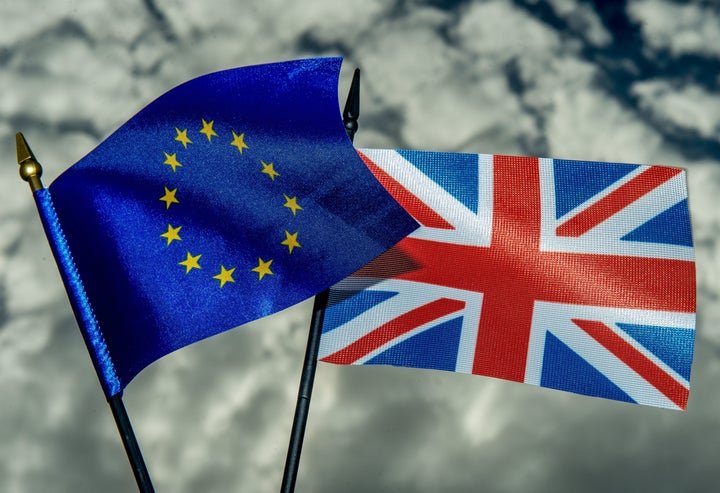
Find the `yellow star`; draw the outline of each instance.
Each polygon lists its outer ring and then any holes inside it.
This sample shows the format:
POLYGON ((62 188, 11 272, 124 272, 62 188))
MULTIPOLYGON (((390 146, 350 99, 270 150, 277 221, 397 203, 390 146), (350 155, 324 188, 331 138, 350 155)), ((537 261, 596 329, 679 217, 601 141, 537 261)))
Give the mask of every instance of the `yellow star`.
POLYGON ((235 146, 237 147, 240 153, 241 155, 243 151, 243 149, 249 148, 249 147, 244 141, 244 132, 239 135, 238 135, 233 131, 232 130, 233 139, 232 143, 229 145, 235 146))
POLYGON ((280 175, 274 168, 274 164, 272 163, 266 163, 263 161, 260 162, 263 167, 262 173, 266 174, 274 181, 275 177, 280 175))
POLYGON ((286 230, 284 235, 286 236, 285 240, 281 242, 281 244, 287 246, 291 255, 294 248, 296 247, 300 248, 301 246, 297 240, 298 232, 291 234, 286 230))
POLYGON ((166 160, 165 160, 163 164, 165 164, 170 165, 174 173, 176 170, 176 168, 182 166, 182 164, 178 162, 176 156, 176 152, 171 155, 165 152, 164 152, 166 160))
POLYGON ((214 136, 218 136, 218 135, 213 129, 214 119, 207 123, 203 118, 202 120, 202 124, 203 128, 198 132, 206 135, 208 139, 208 142, 211 142, 211 137, 214 136))
POLYGON ((177 135, 174 140, 178 141, 182 143, 185 149, 187 148, 187 144, 191 144, 192 142, 187 135, 187 129, 181 130, 183 131, 180 130, 176 127, 175 129, 177 133, 177 135))
POLYGON ((164 201, 166 204, 166 209, 169 209, 170 205, 174 203, 179 203, 178 199, 175 197, 176 191, 177 193, 177 188, 170 190, 166 187, 164 187, 165 193, 159 200, 164 201))
POLYGON ((294 216, 295 216, 298 210, 303 210, 303 209, 297 202, 297 197, 293 197, 291 198, 284 194, 284 197, 286 201, 284 205, 284 207, 285 207, 289 208, 292 212, 294 216))
POLYGON ((203 255, 199 254, 196 256, 192 256, 188 250, 186 257, 184 261, 179 262, 179 265, 185 266, 187 275, 192 269, 199 269, 201 268, 198 262, 199 258, 203 255))
POLYGON ((182 227, 181 225, 175 228, 168 224, 168 230, 164 233, 159 236, 163 237, 167 239, 167 245, 170 245, 172 241, 176 240, 181 241, 181 237, 179 235, 179 231, 182 227))
POLYGON ((220 287, 222 288, 226 282, 235 282, 232 275, 236 268, 232 268, 228 270, 221 264, 221 270, 219 274, 212 278, 220 280, 220 287))
POLYGON ((250 271, 257 272, 260 280, 267 274, 274 275, 270 268, 270 264, 274 261, 271 259, 267 261, 263 261, 263 259, 259 257, 258 260, 258 265, 250 271))

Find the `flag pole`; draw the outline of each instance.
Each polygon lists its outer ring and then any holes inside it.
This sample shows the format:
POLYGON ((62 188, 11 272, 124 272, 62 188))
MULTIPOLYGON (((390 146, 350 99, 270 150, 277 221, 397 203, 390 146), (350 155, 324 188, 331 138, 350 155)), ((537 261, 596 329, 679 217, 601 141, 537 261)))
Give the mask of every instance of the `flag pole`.
MULTIPOLYGON (((308 339, 301 376, 295 412, 281 486, 281 493, 294 493, 300 458, 308 415, 316 368, 321 334, 325 311, 329 296, 329 290, 325 290, 315 297, 308 339)), ((348 137, 353 140, 358 127, 360 87, 359 88, 360 70, 356 68, 343 112, 343 121, 348 137)))
POLYGON ((154 489, 145 463, 131 423, 126 411, 122 398, 122 394, 120 393, 109 398, 108 403, 116 423, 124 447, 140 493, 154 493, 154 489))
MULTIPOLYGON (((154 493, 150 477, 122 399, 122 392, 108 398, 108 402, 120 435, 140 493, 154 493)), ((41 179, 42 167, 36 159, 22 133, 18 132, 16 138, 17 159, 19 166, 19 173, 21 178, 28 183, 33 194, 38 191, 44 189, 41 179)))

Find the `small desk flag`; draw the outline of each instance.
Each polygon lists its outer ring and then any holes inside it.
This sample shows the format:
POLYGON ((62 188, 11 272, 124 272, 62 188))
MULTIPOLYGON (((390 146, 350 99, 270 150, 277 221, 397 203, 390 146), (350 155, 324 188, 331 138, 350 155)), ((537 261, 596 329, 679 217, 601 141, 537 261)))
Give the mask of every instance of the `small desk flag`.
POLYGON ((484 375, 599 397, 684 410, 688 400, 695 327, 695 266, 684 170, 676 168, 507 156, 362 149, 366 164, 391 194, 422 224, 419 229, 365 267, 332 288, 325 314, 319 359, 338 364, 377 364, 435 369, 484 375))
POLYGON ((107 396, 117 395, 138 372, 162 356, 191 343, 280 310, 313 296, 352 273, 415 229, 418 225, 389 195, 366 168, 345 133, 338 106, 337 85, 341 59, 329 58, 276 63, 217 72, 186 82, 153 101, 83 159, 63 173, 47 188, 36 192, 36 200, 84 336, 107 396))

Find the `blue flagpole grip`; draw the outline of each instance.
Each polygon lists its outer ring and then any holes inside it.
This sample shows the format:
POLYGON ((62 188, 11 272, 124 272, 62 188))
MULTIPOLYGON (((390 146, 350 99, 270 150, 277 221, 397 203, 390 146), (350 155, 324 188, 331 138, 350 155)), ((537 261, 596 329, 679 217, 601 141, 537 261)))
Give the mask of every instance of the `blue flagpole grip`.
POLYGON ((122 386, 118 377, 102 333, 94 313, 66 240, 48 188, 40 188, 33 193, 37 208, 47 237, 63 281, 72 308, 94 365, 102 387, 108 399, 122 391, 122 386))

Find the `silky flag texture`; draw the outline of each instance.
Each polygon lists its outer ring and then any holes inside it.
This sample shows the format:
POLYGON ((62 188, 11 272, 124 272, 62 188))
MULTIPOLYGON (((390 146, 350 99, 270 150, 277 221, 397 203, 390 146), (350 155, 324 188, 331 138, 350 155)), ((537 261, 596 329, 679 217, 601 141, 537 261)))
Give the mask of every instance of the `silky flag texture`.
POLYGON ((182 84, 155 100, 45 189, 36 193, 36 200, 53 245, 76 314, 106 394, 115 395, 142 369, 167 353, 220 332, 280 310, 312 296, 351 274, 416 228, 417 224, 389 195, 366 168, 345 133, 338 106, 337 83, 341 62, 337 57, 261 65, 213 73, 182 84))
POLYGON ((381 256, 332 288, 324 320, 319 359, 336 364, 377 364, 436 369, 490 376, 583 394, 661 407, 686 409, 695 333, 695 266, 684 170, 667 167, 488 155, 361 149, 366 164, 385 187, 422 226, 381 256))

